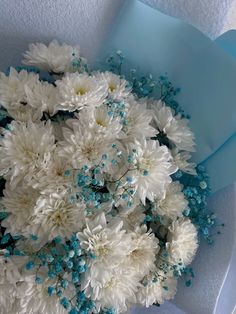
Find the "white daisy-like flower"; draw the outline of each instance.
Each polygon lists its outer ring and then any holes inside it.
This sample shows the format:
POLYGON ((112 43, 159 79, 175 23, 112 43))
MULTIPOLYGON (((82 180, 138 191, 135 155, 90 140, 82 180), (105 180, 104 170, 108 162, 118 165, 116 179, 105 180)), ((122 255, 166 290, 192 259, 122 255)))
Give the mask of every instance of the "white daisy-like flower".
POLYGON ((6 130, 0 142, 0 157, 1 161, 0 166, 0 175, 6 175, 10 176, 10 184, 15 187, 17 183, 24 178, 29 182, 42 167, 50 160, 52 151, 54 150, 54 138, 51 125, 49 121, 46 123, 42 122, 37 124, 31 122, 25 123, 17 122, 13 121, 10 126, 10 130, 6 130))
POLYGON ((111 222, 107 224, 104 213, 100 213, 95 219, 87 221, 87 227, 83 232, 77 234, 83 248, 97 257, 90 263, 89 270, 84 281, 84 286, 86 295, 94 300, 97 308, 104 307, 111 307, 116 309, 117 313, 120 313, 127 309, 127 304, 135 301, 135 292, 139 283, 138 282, 138 276, 134 273, 136 272, 130 273, 131 269, 127 270, 123 270, 123 267, 118 267, 130 250, 131 239, 122 229, 122 222, 118 220, 111 222))
POLYGON ((14 120, 22 122, 26 122, 30 121, 35 122, 39 122, 43 115, 43 113, 41 110, 41 108, 33 108, 31 105, 27 104, 22 104, 20 103, 13 106, 12 106, 7 110, 9 114, 14 120))
POLYGON ((186 218, 182 218, 173 222, 171 226, 169 227, 169 231, 167 237, 167 250, 169 254, 169 258, 170 262, 176 264, 181 263, 185 266, 191 263, 196 253, 198 246, 198 242, 197 231, 196 227, 192 224, 190 220, 186 218))
POLYGON ((179 150, 183 150, 191 152, 194 152, 195 150, 194 134, 190 129, 188 125, 188 120, 183 118, 179 115, 174 116, 174 115, 170 107, 166 106, 160 100, 158 104, 152 107, 154 114, 154 125, 159 132, 163 132, 167 137, 179 150))
POLYGON ((39 76, 33 73, 28 73, 27 71, 23 70, 18 73, 14 68, 11 68, 8 76, 3 73, 0 73, 0 102, 2 106, 6 109, 11 117, 16 120, 25 122, 30 120, 34 121, 38 121, 42 118, 42 113, 41 108, 34 108, 30 105, 29 100, 27 96, 26 89, 28 88, 32 88, 38 84, 39 80, 39 76))
POLYGON ((102 284, 98 282, 93 285, 90 289, 88 294, 88 288, 85 293, 93 300, 95 300, 95 305, 98 310, 101 308, 114 308, 117 314, 120 314, 126 312, 130 304, 134 304, 136 301, 136 293, 138 289, 139 285, 139 279, 134 272, 131 272, 127 270, 119 270, 114 272, 107 276, 105 276, 102 284))
POLYGON ((25 86, 30 85, 28 86, 32 86, 37 83, 39 79, 38 75, 34 73, 30 73, 25 70, 18 72, 13 68, 10 68, 10 72, 8 76, 6 75, 2 72, 0 74, 0 102, 2 106, 8 110, 9 109, 13 106, 17 104, 21 104, 22 103, 23 105, 27 104, 27 97, 25 91, 25 86))
POLYGON ((156 256, 159 250, 158 240, 155 236, 151 231, 152 230, 147 231, 146 225, 142 225, 141 227, 137 227, 134 232, 131 233, 132 241, 131 250, 126 259, 124 263, 125 268, 127 264, 129 268, 133 268, 135 272, 141 279, 151 271, 155 269, 155 264, 156 256))
POLYGON ((57 89, 53 85, 46 82, 44 82, 38 81, 37 83, 31 86, 26 86, 25 89, 26 94, 27 98, 27 103, 36 110, 36 109, 40 109, 40 112, 46 112, 50 114, 50 115, 54 115, 58 110, 57 107, 58 97, 57 93, 58 93, 57 89))
POLYGON ((195 150, 195 146, 194 135, 193 133, 188 126, 188 120, 180 117, 181 116, 175 116, 175 117, 171 122, 170 124, 166 126, 164 131, 165 131, 169 139, 175 144, 178 149, 187 151, 192 152, 196 151, 195 150))
MULTIPOLYGON (((1 302, 1 306, 3 304, 0 309, 0 314, 4 314, 8 313, 15 314, 19 314, 19 311, 21 311, 20 301, 20 297, 15 293, 15 291, 13 287, 7 284, 8 285, 8 289, 5 285, 4 287, 5 291, 0 297, 1 302), (4 302, 2 301, 3 299, 4 297, 4 302), (16 294, 16 296, 14 295, 16 294)), ((19 287, 17 290, 18 291, 19 287)))
POLYGON ((182 214, 184 210, 188 208, 188 202, 182 192, 182 185, 178 182, 171 182, 167 187, 166 193, 164 198, 159 200, 157 198, 155 201, 155 211, 160 215, 171 220, 176 220, 177 217, 182 217, 183 215, 182 214))
POLYGON ((114 139, 114 140, 120 137, 121 135, 122 124, 121 123, 120 118, 111 116, 109 114, 109 110, 107 106, 105 105, 101 105, 100 107, 87 109, 82 110, 79 114, 75 114, 78 119, 71 119, 70 122, 73 123, 77 123, 82 124, 84 128, 88 128, 92 132, 97 135, 101 135, 107 138, 114 139))
POLYGON ((23 182, 21 182, 14 188, 7 184, 4 191, 3 190, 4 196, 1 201, 5 211, 9 214, 8 217, 3 220, 1 224, 7 229, 7 231, 13 235, 24 235, 26 236, 30 234, 26 231, 32 224, 32 218, 37 200, 39 196, 39 192, 28 186, 25 186, 23 182))
POLYGON ((58 154, 58 149, 56 148, 51 157, 50 161, 36 174, 32 180, 32 185, 35 189, 39 189, 41 194, 58 193, 66 190, 73 185, 74 181, 73 174, 70 170, 70 166, 65 158, 61 158, 58 154), (68 175, 66 175, 66 171, 68 171, 68 175))
POLYGON ((73 129, 65 128, 63 129, 64 141, 59 142, 60 147, 58 155, 65 159, 76 169, 83 167, 85 165, 92 167, 99 164, 101 161, 103 154, 110 152, 111 148, 111 144, 105 137, 101 135, 97 135, 78 123, 73 123, 72 126, 73 129))
POLYGON ((135 144, 131 149, 135 149, 134 160, 132 166, 134 170, 131 169, 127 174, 128 181, 132 184, 143 204, 145 204, 146 198, 153 202, 156 197, 162 198, 164 197, 167 184, 172 181, 170 175, 177 171, 176 167, 172 163, 172 158, 170 152, 166 146, 160 146, 158 141, 151 140, 147 141, 143 138, 142 142, 135 142, 135 144))
POLYGON ((136 206, 132 206, 131 208, 123 207, 118 208, 119 212, 119 217, 122 219, 123 223, 123 227, 125 230, 134 231, 135 228, 139 226, 144 222, 145 216, 144 212, 145 208, 143 205, 138 205, 136 206))
POLYGON ((178 168, 180 170, 186 173, 193 174, 191 175, 196 175, 196 164, 188 161, 192 157, 190 153, 185 151, 181 152, 180 153, 177 149, 173 149, 171 152, 173 157, 173 161, 178 168))
POLYGON ((126 98, 131 92, 131 88, 126 80, 120 77, 120 76, 108 71, 104 72, 98 72, 93 74, 100 80, 105 80, 107 83, 108 93, 109 97, 115 100, 118 100, 126 98))
POLYGON ((125 230, 122 230, 122 221, 117 220, 110 222, 107 225, 105 214, 101 212, 98 216, 91 220, 87 220, 87 226, 83 231, 78 233, 77 236, 81 244, 82 248, 95 257, 94 259, 90 259, 89 264, 89 268, 85 275, 82 286, 87 296, 95 300, 101 299, 101 292, 100 288, 107 286, 107 283, 111 278, 115 271, 122 270, 124 267, 119 267, 129 252, 131 247, 131 237, 125 233, 125 230))
POLYGON ((152 123, 156 128, 159 131, 163 131, 166 125, 170 123, 174 116, 174 115, 170 107, 166 106, 161 100, 156 101, 154 99, 152 103, 150 99, 148 102, 148 106, 152 111, 153 109, 153 119, 152 123))
MULTIPOLYGON (((127 235, 125 230, 122 230, 123 222, 120 220, 114 220, 107 224, 106 218, 104 213, 100 213, 95 219, 87 220, 86 228, 81 232, 77 233, 77 236, 80 241, 82 248, 96 256, 96 257, 92 262, 93 269, 90 270, 92 278, 95 275, 95 271, 99 270, 99 268, 104 269, 107 267, 114 267, 119 264, 126 255, 130 252, 131 238, 127 235)), ((96 274, 97 275, 101 276, 101 274, 96 274)))
POLYGON ((64 43, 61 46, 56 40, 52 40, 47 47, 44 43, 29 44, 29 50, 24 53, 23 55, 25 59, 23 61, 24 64, 37 67, 45 71, 51 72, 56 74, 60 74, 65 72, 69 72, 73 71, 73 61, 80 61, 84 64, 86 60, 80 57, 80 51, 78 46, 73 47, 68 45, 64 43))
POLYGON ((4 257, 5 252, 4 250, 0 250, 0 269, 1 267, 0 276, 0 303, 1 305, 0 310, 0 314, 4 314, 8 313, 17 314, 17 310, 19 310, 19 306, 17 309, 19 298, 17 287, 18 282, 21 280, 21 275, 18 266, 13 257, 12 258, 8 258, 4 257))
MULTIPOLYGON (((48 291, 48 286, 55 288, 57 281, 52 279, 51 280, 47 278, 47 272, 41 271, 37 273, 39 277, 45 278, 42 284, 37 284, 35 281, 35 274, 25 274, 24 278, 24 282, 19 286, 19 290, 21 290, 20 308, 18 314, 35 314, 35 313, 39 314, 43 313, 44 314, 50 314, 54 313, 61 314, 66 314, 69 312, 61 305, 60 300, 56 294, 57 293, 53 293, 50 297, 48 291)), ((66 289, 67 294, 69 290, 70 289, 66 289)), ((73 297, 72 293, 70 296, 73 297)))
POLYGON ((85 224, 85 219, 84 214, 85 206, 82 202, 78 201, 72 201, 68 199, 68 195, 58 195, 57 196, 55 192, 53 195, 46 195, 39 197, 36 205, 34 211, 33 223, 40 226, 40 229, 36 228, 35 232, 32 234, 36 234, 40 238, 47 235, 49 241, 53 240, 55 237, 60 236, 66 238, 70 238, 73 233, 78 231, 82 229, 85 224))
POLYGON ((164 273, 163 271, 159 270, 155 271, 157 272, 152 272, 147 276, 146 276, 144 280, 145 284, 140 287, 137 294, 137 299, 138 303, 144 306, 148 307, 156 303, 160 304, 164 303, 164 301, 173 299, 176 293, 177 289, 177 282, 176 278, 174 278, 172 274, 168 273, 164 273))
POLYGON ((125 124, 123 128, 124 133, 125 133, 128 138, 138 139, 141 137, 145 137, 149 138, 154 136, 158 133, 156 129, 150 125, 151 122, 153 118, 153 113, 151 110, 147 109, 147 105, 145 101, 140 101, 140 102, 136 100, 132 97, 129 97, 127 100, 129 107, 125 116, 125 124))
POLYGON ((107 95, 107 83, 103 80, 98 80, 96 77, 88 75, 86 72, 81 74, 77 73, 67 74, 60 80, 56 81, 56 84, 58 89, 60 101, 58 109, 72 111, 79 110, 85 107, 95 107, 101 105, 107 95))

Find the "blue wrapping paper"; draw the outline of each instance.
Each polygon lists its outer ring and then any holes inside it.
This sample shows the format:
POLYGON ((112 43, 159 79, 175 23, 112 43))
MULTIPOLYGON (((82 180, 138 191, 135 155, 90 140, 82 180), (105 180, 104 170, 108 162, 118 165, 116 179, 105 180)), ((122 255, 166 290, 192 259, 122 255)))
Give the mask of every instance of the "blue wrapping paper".
MULTIPOLYGON (((191 126, 196 135, 197 149, 194 159, 198 163, 206 161, 211 176, 212 168, 209 161, 209 157, 219 150, 235 133, 236 125, 235 87, 236 77, 236 61, 215 43, 194 28, 176 19, 165 15, 136 0, 128 0, 124 5, 114 29, 103 47, 100 57, 102 59, 110 52, 121 49, 126 57, 128 68, 134 67, 139 69, 141 74, 152 73, 155 78, 167 73, 169 80, 177 87, 181 87, 182 91, 177 98, 186 113, 191 114, 191 126)), ((226 175, 212 185, 215 191, 233 182, 232 177, 226 175)), ((213 175, 219 177, 217 173, 225 161, 220 158, 219 162, 213 170, 213 175)), ((232 169, 233 164, 227 163, 227 167, 232 169)), ((236 146, 234 152, 236 156, 236 146)))
MULTIPOLYGON (((169 79, 175 87, 180 87, 182 90, 177 99, 186 113, 191 115, 190 124, 196 136, 197 151, 194 157, 195 161, 206 166, 211 177, 212 187, 213 192, 219 191, 212 198, 210 202, 217 210, 220 220, 225 222, 226 226, 222 236, 218 238, 214 247, 210 248, 205 245, 201 246, 193 266, 197 274, 193 287, 188 290, 184 285, 184 281, 180 282, 176 298, 174 302, 178 308, 183 310, 190 314, 230 314, 234 307, 236 300, 234 289, 236 282, 236 190, 234 185, 229 185, 236 181, 236 168, 235 164, 236 148, 236 107, 235 103, 236 83, 236 32, 228 33, 213 42, 197 30, 181 21, 165 15, 136 0, 128 0, 125 4, 110 35, 106 40, 100 55, 101 60, 114 51, 121 49, 126 58, 126 71, 133 67, 137 69, 140 74, 152 74, 154 78, 167 73, 169 79), (222 190, 226 186, 230 186, 222 190)), ((150 313, 162 313, 161 308, 151 308, 150 313)), ((138 309, 132 313, 149 313, 150 310, 138 309)), ((172 306, 171 314, 176 308, 172 306)), ((164 310, 163 314, 169 312, 164 310)))
MULTIPOLYGON (((235 157, 236 155, 236 124, 235 129, 233 134, 228 138, 226 138, 224 143, 212 154, 205 160, 203 164, 204 164, 211 176, 212 190, 215 191, 224 187, 228 184, 235 181, 236 177, 235 157)), ((216 44, 227 53, 229 58, 236 60, 236 30, 231 30, 218 37, 215 41, 216 44)), ((234 103, 234 100, 231 101, 234 103)), ((235 67, 233 70, 235 71, 235 67)))

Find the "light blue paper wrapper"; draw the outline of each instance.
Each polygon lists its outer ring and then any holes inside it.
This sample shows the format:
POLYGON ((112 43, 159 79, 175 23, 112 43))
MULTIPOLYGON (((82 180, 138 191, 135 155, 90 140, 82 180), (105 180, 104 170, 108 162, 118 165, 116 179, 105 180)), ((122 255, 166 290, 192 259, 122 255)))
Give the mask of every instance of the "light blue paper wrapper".
POLYGON ((140 74, 146 74, 150 73, 157 78, 161 75, 166 74, 175 87, 181 87, 181 92, 177 99, 186 113, 191 115, 191 126, 196 136, 197 152, 194 156, 195 161, 206 166, 211 177, 212 187, 213 192, 218 191, 212 198, 208 205, 216 210, 220 220, 226 224, 221 236, 216 239, 216 243, 211 249, 203 243, 193 264, 197 276, 191 288, 186 288, 183 281, 179 283, 179 288, 174 302, 178 309, 173 305, 163 306, 163 312, 161 308, 152 308, 148 310, 136 308, 133 313, 179 313, 179 309, 191 314, 231 314, 236 301, 236 188, 232 183, 236 181, 236 106, 235 102, 236 88, 236 36, 234 32, 230 32, 222 36, 214 42, 205 36, 201 32, 177 19, 165 15, 136 0, 128 0, 121 11, 116 24, 105 42, 99 59, 101 60, 114 51, 121 50, 125 56, 127 65, 126 71, 133 67, 139 70, 140 74))
MULTIPOLYGON (((191 115, 191 126, 196 135, 197 151, 194 157, 197 163, 207 161, 208 166, 210 156, 223 147, 225 142, 235 133, 236 125, 235 87, 236 83, 236 61, 207 37, 194 28, 178 20, 165 15, 136 0, 127 1, 109 38, 105 43, 101 56, 101 60, 110 53, 120 48, 126 57, 127 65, 140 69, 140 73, 151 73, 155 78, 167 73, 169 80, 177 87, 181 87, 182 91, 178 96, 178 100, 185 112, 191 115)), ((236 178, 236 167, 231 167, 228 163, 227 167, 234 171, 234 175, 214 181, 214 191, 219 189, 233 182, 232 178, 236 178)), ((219 166, 214 171, 214 176, 224 164, 224 160, 219 160, 219 166)))

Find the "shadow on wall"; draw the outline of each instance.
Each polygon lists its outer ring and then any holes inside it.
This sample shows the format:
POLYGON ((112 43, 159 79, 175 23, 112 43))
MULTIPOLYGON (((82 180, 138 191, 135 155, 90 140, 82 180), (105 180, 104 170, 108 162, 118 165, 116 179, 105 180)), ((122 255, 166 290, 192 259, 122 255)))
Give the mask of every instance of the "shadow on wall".
POLYGON ((27 48, 29 43, 40 41, 46 43, 55 38, 59 41, 81 46, 81 52, 90 62, 94 59, 98 50, 105 37, 112 27, 113 20, 118 13, 124 1, 120 0, 113 1, 107 0, 66 0, 46 0, 42 1, 32 0, 22 0, 16 3, 16 0, 1 0, 0 21, 0 70, 5 70, 8 65, 19 65, 22 58, 22 54, 27 48))

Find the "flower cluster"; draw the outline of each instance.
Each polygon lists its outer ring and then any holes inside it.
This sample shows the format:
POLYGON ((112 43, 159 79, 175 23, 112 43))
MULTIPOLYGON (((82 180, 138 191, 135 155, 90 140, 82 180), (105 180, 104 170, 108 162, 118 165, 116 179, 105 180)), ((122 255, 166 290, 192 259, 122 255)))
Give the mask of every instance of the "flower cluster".
MULTIPOLYGON (((197 178, 199 174, 198 168, 190 160, 195 148, 194 136, 188 125, 188 120, 180 110, 169 104, 165 96, 158 100, 146 96, 153 90, 152 78, 128 80, 112 71, 89 71, 85 59, 80 56, 79 48, 53 42, 47 46, 40 43, 31 45, 24 55, 25 67, 11 68, 7 74, 0 73, 0 120, 0 171, 2 191, 0 214, 1 229, 0 240, 0 262, 2 270, 0 274, 0 313, 36 314, 41 313, 81 314, 102 313, 107 314, 124 313, 136 303, 147 307, 153 304, 159 304, 174 297, 177 287, 177 280, 194 258, 198 245, 198 208, 192 200, 208 189, 208 182, 197 178), (186 176, 201 185, 189 187, 184 180, 186 176)), ((214 219, 207 215, 208 225, 214 225, 214 219)), ((119 51, 118 58, 124 59, 119 51)))

